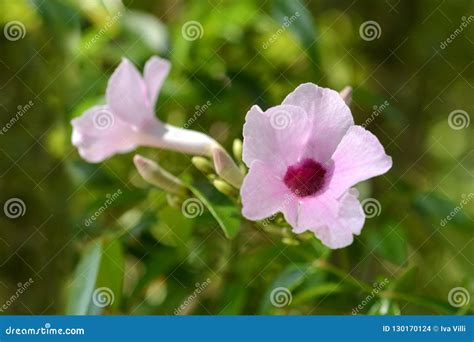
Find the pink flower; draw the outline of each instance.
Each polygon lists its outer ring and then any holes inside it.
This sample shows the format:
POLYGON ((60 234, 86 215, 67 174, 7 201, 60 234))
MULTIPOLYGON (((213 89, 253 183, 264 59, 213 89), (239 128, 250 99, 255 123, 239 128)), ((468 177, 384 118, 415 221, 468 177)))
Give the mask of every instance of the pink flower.
POLYGON ((205 155, 212 156, 213 147, 219 146, 213 139, 202 133, 172 126, 161 122, 155 117, 154 110, 159 91, 170 69, 170 62, 155 56, 149 59, 145 65, 143 77, 129 60, 123 59, 109 80, 106 92, 106 105, 100 105, 90 108, 79 117, 70 121, 73 127, 72 142, 78 149, 80 155, 89 162, 100 162, 117 153, 125 153, 133 150, 138 146, 147 146, 164 148, 199 155, 205 155))
POLYGON ((350 245, 353 241, 353 234, 359 235, 366 219, 355 190, 350 188, 360 182, 388 171, 392 165, 392 159, 386 155, 383 147, 374 135, 360 126, 355 126, 350 110, 338 93, 332 90, 309 83, 298 86, 280 105, 271 108, 264 112, 257 106, 253 106, 246 115, 246 122, 244 126, 243 160, 250 169, 244 180, 241 190, 244 216, 251 220, 261 220, 281 211, 296 234, 310 229, 329 248, 340 248, 350 245))

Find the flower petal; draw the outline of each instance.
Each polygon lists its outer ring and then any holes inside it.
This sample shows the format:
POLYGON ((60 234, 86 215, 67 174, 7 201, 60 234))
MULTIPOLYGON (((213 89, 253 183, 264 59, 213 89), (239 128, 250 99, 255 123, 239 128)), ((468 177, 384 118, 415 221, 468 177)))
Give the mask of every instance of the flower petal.
POLYGON ((124 153, 133 150, 136 146, 136 135, 128 124, 120 120, 111 110, 108 106, 95 106, 83 113, 83 115, 72 120, 71 123, 73 127, 72 141, 73 145, 77 147, 80 155, 89 162, 96 163, 104 160, 117 153, 124 153))
POLYGON ((344 135, 350 126, 354 125, 353 117, 349 108, 339 94, 335 91, 331 89, 319 87, 311 83, 306 83, 299 86, 285 98, 282 104, 298 106, 302 107, 308 115, 311 128, 311 135, 308 141, 304 157, 313 158, 322 163, 327 162, 335 150, 344 135))
POLYGON ((348 191, 338 200, 329 191, 321 195, 302 202, 299 212, 298 223, 299 226, 294 229, 297 233, 307 230, 313 231, 318 238, 327 246, 334 249, 349 246, 353 241, 353 234, 359 235, 365 220, 365 216, 361 205, 356 195, 348 191))
POLYGON ((154 109, 159 92, 164 81, 168 74, 171 67, 170 62, 156 56, 152 56, 146 63, 144 69, 144 79, 147 89, 147 93, 149 102, 153 111, 154 109))
POLYGON ((258 160, 263 162, 275 172, 275 174, 283 176, 288 166, 297 162, 300 157, 309 134, 308 117, 304 110, 296 106, 284 105, 280 105, 271 108, 264 112, 257 106, 253 106, 247 113, 243 131, 244 140, 243 143, 243 161, 250 167, 254 161, 258 160))
POLYGON ((360 182, 385 173, 392 167, 392 159, 385 152, 383 147, 380 143, 376 136, 360 126, 352 126, 343 138, 337 148, 332 157, 334 164, 334 171, 329 186, 336 196, 342 195, 347 189, 360 182))
POLYGON ((252 164, 248 173, 243 182, 241 189, 241 194, 243 207, 242 212, 243 216, 250 220, 260 220, 268 217, 282 210, 285 205, 285 198, 289 195, 289 191, 284 184, 282 180, 269 169, 263 162, 256 160, 252 164))
POLYGON ((129 60, 124 58, 112 75, 109 80, 106 92, 106 99, 108 104, 112 110, 121 120, 129 123, 135 126, 140 127, 144 126, 150 118, 154 118, 153 110, 150 102, 148 98, 146 86, 140 74, 133 64, 129 60))

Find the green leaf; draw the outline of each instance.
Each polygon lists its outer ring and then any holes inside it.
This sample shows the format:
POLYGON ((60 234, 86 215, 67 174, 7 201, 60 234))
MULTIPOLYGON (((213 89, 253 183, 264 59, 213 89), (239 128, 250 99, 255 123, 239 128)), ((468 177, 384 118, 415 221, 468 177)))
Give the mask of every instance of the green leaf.
POLYGON ((465 207, 469 197, 464 196, 459 199, 459 203, 456 204, 447 198, 435 192, 427 194, 421 194, 415 198, 414 203, 415 208, 424 218, 433 222, 437 227, 454 227, 462 229, 470 230, 472 226, 468 217, 463 211, 464 206, 465 207))
POLYGON ((293 298, 293 305, 299 305, 307 303, 311 299, 323 296, 336 294, 350 291, 354 291, 354 288, 346 285, 340 282, 338 283, 331 282, 327 283, 323 283, 315 286, 310 287, 298 292, 293 298))
POLYGON ((215 203, 213 199, 207 197, 200 191, 196 188, 190 185, 187 185, 188 188, 199 201, 206 207, 217 222, 223 231, 226 237, 232 240, 237 234, 240 229, 240 219, 241 215, 235 205, 224 205, 215 203))
POLYGON ((186 247, 192 232, 192 228, 195 222, 185 217, 179 209, 167 206, 162 209, 158 212, 158 222, 151 229, 151 233, 156 239, 164 244, 172 246, 186 247))
POLYGON ((292 296, 291 292, 296 288, 303 283, 309 272, 313 272, 314 271, 311 266, 303 264, 299 265, 294 264, 290 265, 283 270, 273 282, 266 292, 262 299, 260 307, 260 313, 265 313, 269 312, 272 307, 272 293, 275 289, 280 288, 286 288, 285 292, 288 291, 290 292, 290 296, 292 296))
POLYGON ((66 308, 66 314, 73 315, 98 314, 102 311, 101 295, 107 304, 103 307, 117 308, 120 303, 122 288, 124 269, 124 265, 123 252, 119 240, 112 240, 105 237, 90 242, 83 251, 81 259, 77 267, 73 277, 66 308), (93 298, 96 298, 95 303, 99 302, 101 305, 94 304, 93 298))
POLYGON ((66 310, 66 314, 71 315, 86 315, 91 304, 92 294, 94 290, 99 269, 102 252, 102 247, 101 243, 97 241, 93 241, 83 251, 81 259, 75 271, 70 289, 66 310))
POLYGON ((121 300, 124 272, 124 258, 121 244, 119 240, 111 240, 111 241, 103 243, 103 248, 101 262, 96 284, 96 288, 104 287, 110 289, 111 293, 113 293, 113 301, 109 307, 117 308, 121 300))
POLYGON ((376 253, 389 261, 398 265, 402 265, 406 262, 407 253, 406 238, 403 230, 396 228, 396 225, 392 224, 385 224, 376 228, 369 237, 369 248, 376 251, 376 253))
POLYGON ((272 15, 280 24, 288 23, 288 29, 293 33, 307 53, 310 59, 317 63, 319 59, 318 57, 316 44, 317 40, 315 25, 311 14, 300 0, 276 0, 273 8, 272 15))
POLYGON ((133 46, 133 51, 129 51, 136 59, 145 59, 148 54, 164 53, 166 51, 168 43, 168 36, 166 28, 161 21, 154 16, 143 12, 135 11, 126 11, 123 16, 122 23, 125 35, 128 37, 130 46, 133 46))

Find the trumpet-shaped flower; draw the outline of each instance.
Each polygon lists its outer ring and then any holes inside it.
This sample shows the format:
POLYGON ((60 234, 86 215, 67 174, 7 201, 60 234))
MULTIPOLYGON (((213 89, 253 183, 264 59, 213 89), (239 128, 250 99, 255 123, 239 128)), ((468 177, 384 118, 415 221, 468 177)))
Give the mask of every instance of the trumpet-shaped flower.
POLYGON ((149 146, 169 149, 192 154, 212 156, 213 148, 218 145, 213 139, 202 133, 172 126, 161 122, 154 116, 154 109, 159 91, 170 69, 169 61, 154 56, 145 64, 143 77, 129 60, 124 58, 109 80, 106 91, 106 104, 93 107, 87 110, 79 117, 70 121, 73 127, 72 142, 78 149, 80 155, 89 162, 100 162, 117 153, 125 153, 134 149, 138 146, 149 146))
POLYGON ((363 127, 354 125, 351 111, 338 93, 332 90, 309 83, 299 86, 279 105, 263 111, 257 106, 253 106, 247 114, 244 127, 243 160, 249 168, 249 174, 245 177, 241 190, 244 216, 251 220, 260 220, 281 211, 296 234, 310 230, 329 248, 342 248, 352 243, 354 234, 359 235, 364 224, 365 216, 355 189, 351 189, 355 184, 386 172, 392 167, 392 161, 377 138, 363 127))

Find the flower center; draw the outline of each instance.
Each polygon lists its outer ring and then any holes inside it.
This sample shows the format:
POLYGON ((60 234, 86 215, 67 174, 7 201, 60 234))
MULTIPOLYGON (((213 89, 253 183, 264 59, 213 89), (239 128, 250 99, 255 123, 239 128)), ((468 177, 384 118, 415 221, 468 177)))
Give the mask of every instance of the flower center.
POLYGON ((301 161, 296 164, 289 166, 283 180, 286 186, 298 197, 304 197, 312 195, 318 192, 324 186, 327 170, 323 165, 309 158, 301 161))

